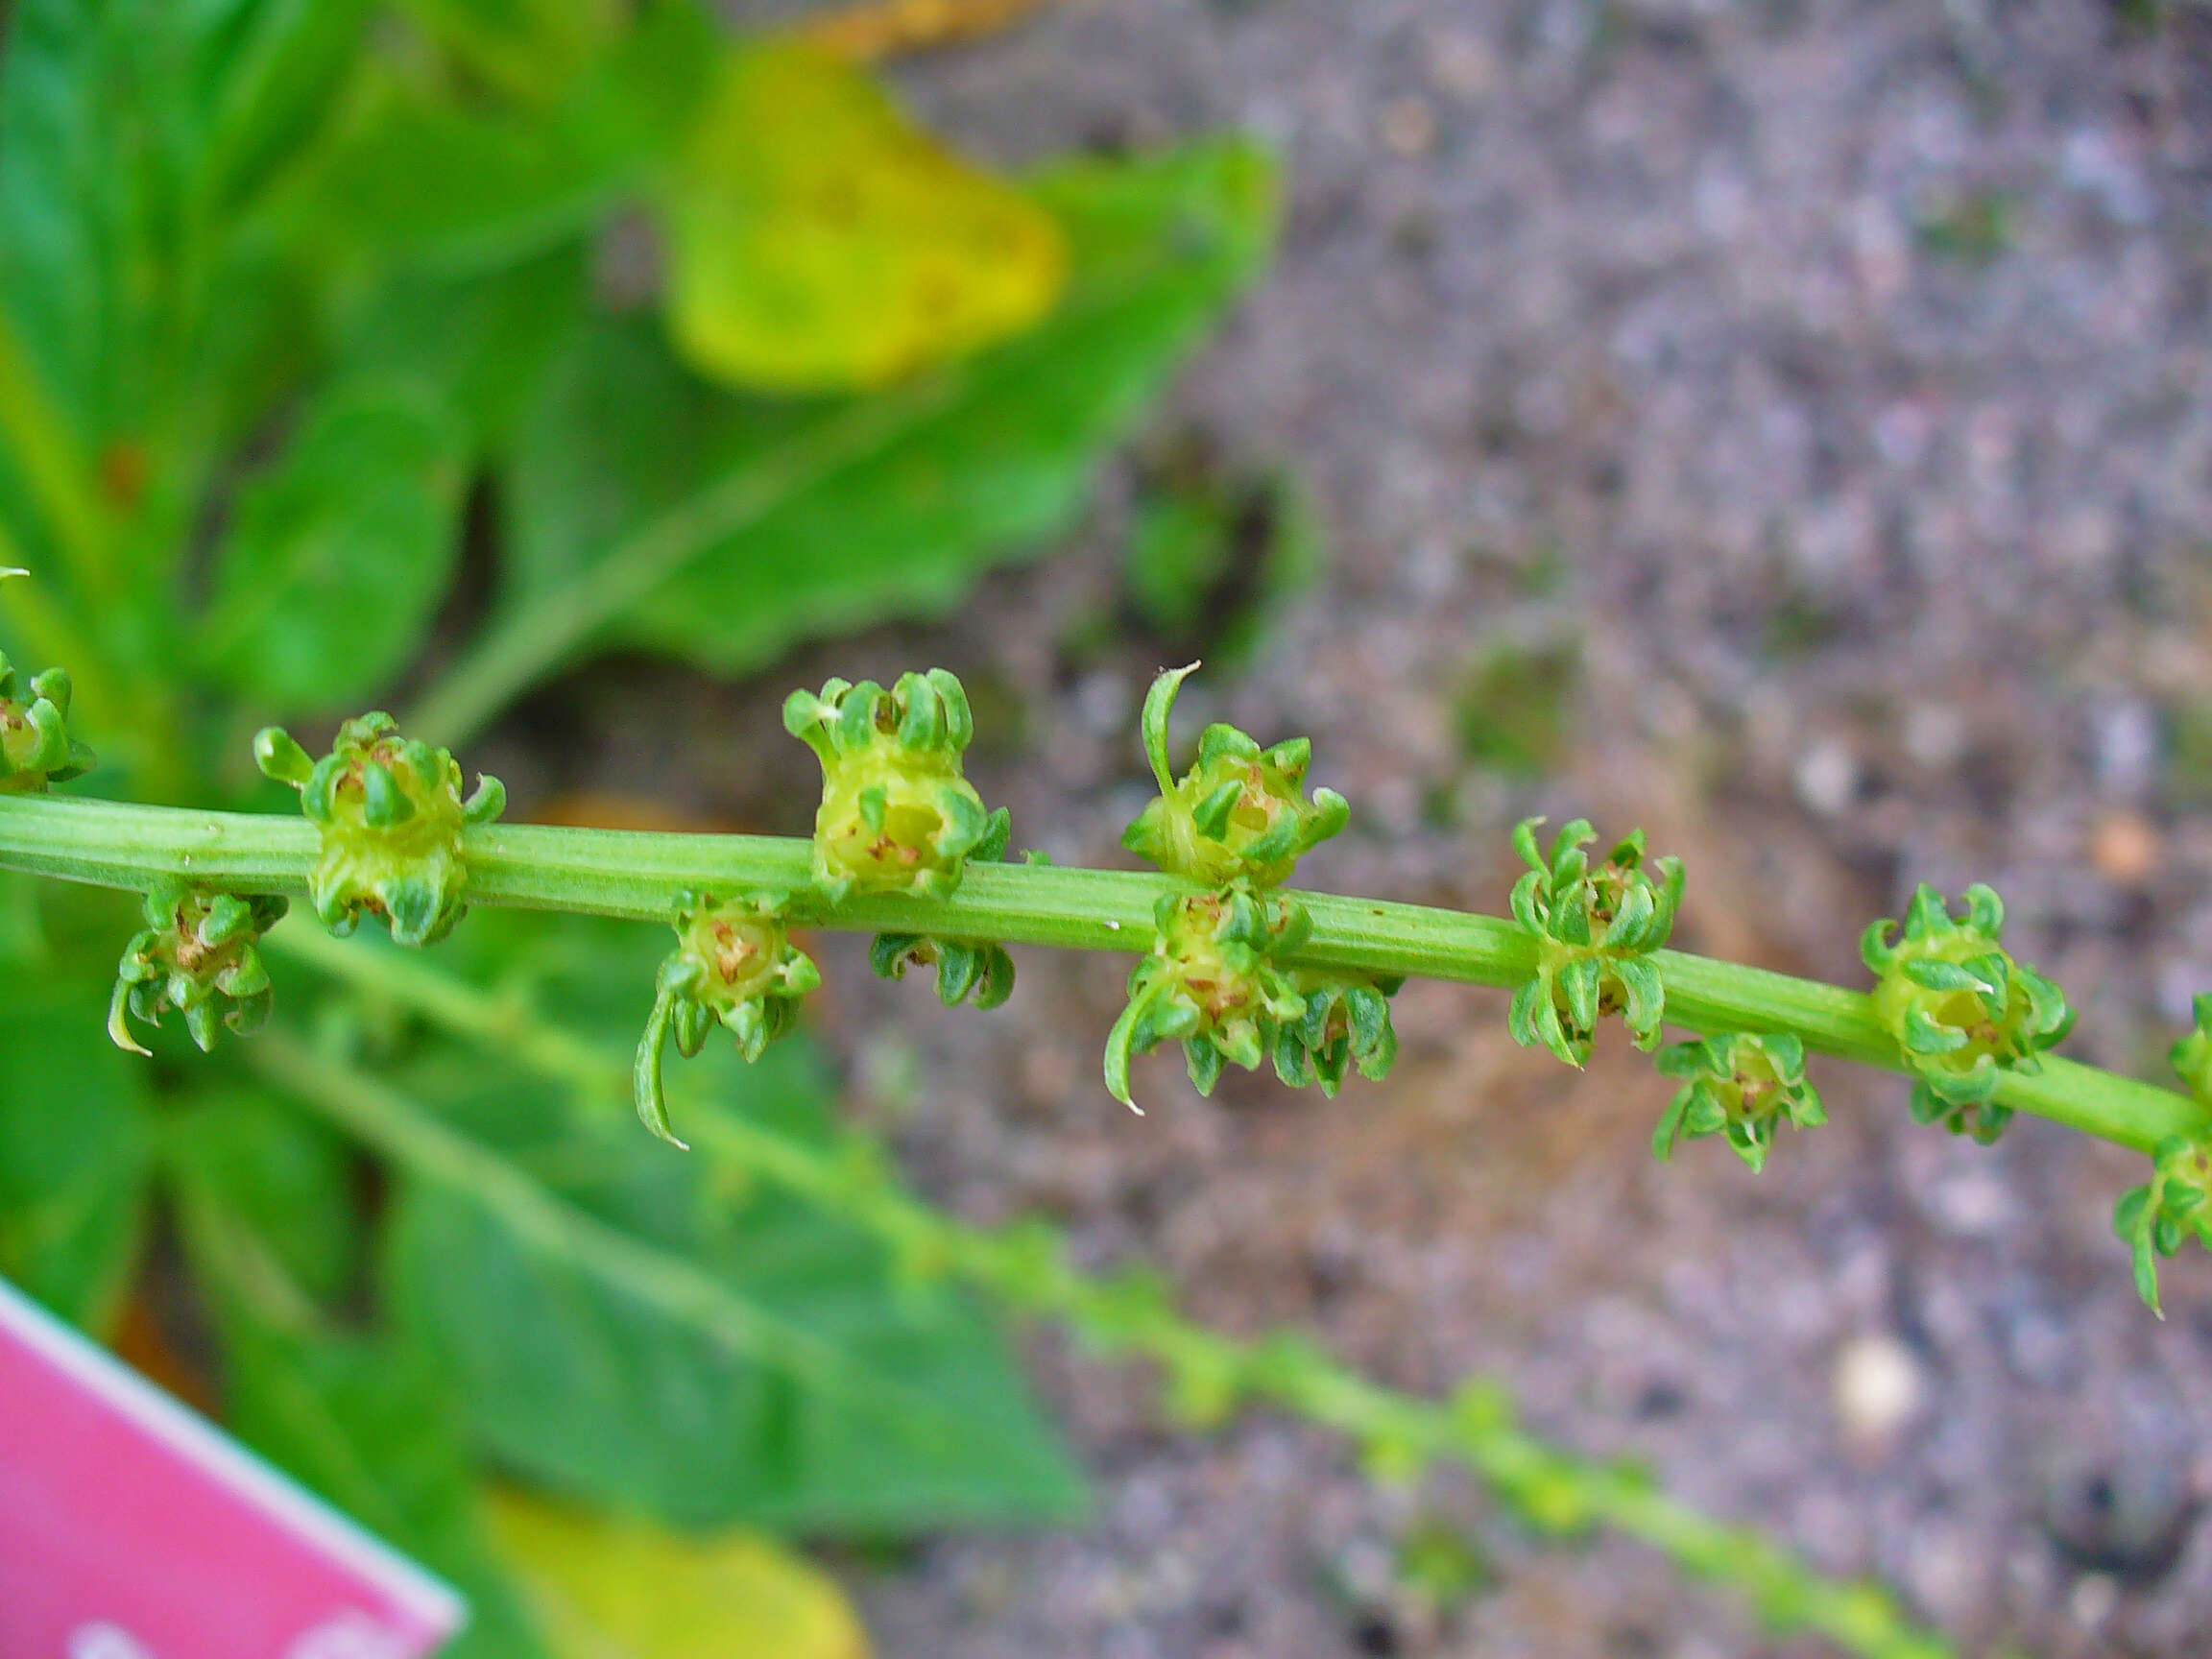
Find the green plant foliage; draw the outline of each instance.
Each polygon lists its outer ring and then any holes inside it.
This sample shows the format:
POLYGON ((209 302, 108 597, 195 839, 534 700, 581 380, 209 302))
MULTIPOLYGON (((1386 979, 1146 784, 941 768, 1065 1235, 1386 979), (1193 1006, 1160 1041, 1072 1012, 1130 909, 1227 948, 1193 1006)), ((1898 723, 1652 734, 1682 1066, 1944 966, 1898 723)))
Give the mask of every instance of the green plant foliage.
POLYGON ((1296 1020, 1283 1022, 1276 1027, 1271 1054, 1278 1077, 1290 1088, 1317 1084, 1326 1098, 1336 1096, 1349 1069, 1371 1081, 1382 1081, 1396 1061, 1399 1041, 1391 1019, 1389 1001, 1405 982, 1402 975, 1302 968, 1293 972, 1291 984, 1304 1000, 1304 1011, 1296 1020))
POLYGON ((419 649, 459 553, 458 530, 469 448, 467 428, 432 388, 378 373, 335 381, 319 397, 271 469, 241 490, 215 569, 212 602, 201 628, 207 661, 236 691, 278 707, 326 709, 342 706, 391 681, 419 649))
POLYGON ((1671 1046, 1658 1053, 1657 1066, 1662 1074, 1686 1080, 1666 1110, 1652 1139, 1653 1152, 1662 1161, 1670 1160, 1676 1142, 1719 1134, 1755 1173, 1763 1168, 1780 1122, 1806 1129, 1828 1121, 1818 1093, 1806 1079, 1802 1041, 1791 1034, 1726 1033, 1671 1046))
POLYGON ((1580 649, 1574 641, 1557 641, 1533 646, 1499 645, 1479 656, 1455 701, 1454 709, 1462 753, 1475 763, 1518 778, 1538 778, 1552 768, 1562 755, 1569 733, 1572 704, 1580 686, 1580 649))
POLYGON ((1660 970, 1649 958, 1670 937, 1683 886, 1683 866, 1671 857, 1658 858, 1646 870, 1643 831, 1632 831, 1594 868, 1583 849, 1598 837, 1587 820, 1575 820, 1560 830, 1547 855, 1539 853, 1535 832, 1542 819, 1528 819, 1516 826, 1513 846, 1529 867, 1511 891, 1514 920, 1538 943, 1536 973, 1517 990, 1510 1012, 1511 1035, 1524 1046, 1543 1046, 1567 1064, 1580 1068, 1590 1059, 1598 1019, 1620 1012, 1639 1048, 1652 1049, 1659 1042, 1666 997, 1660 970))
MULTIPOLYGON (((797 1529, 900 1527, 1071 1514, 1084 1489, 989 1324, 951 1287, 902 1284, 884 1248, 817 1205, 720 1181, 701 1160, 673 1158, 619 1117, 554 1098, 534 1079, 490 1075, 471 1054, 438 1046, 395 1075, 470 1148, 448 1180, 410 1179, 399 1200, 387 1289, 411 1330, 442 1356, 478 1440, 503 1462, 577 1496, 689 1527, 742 1520, 797 1529), (525 1191, 516 1202, 462 1173, 479 1160, 525 1191)), ((532 993, 560 1008, 567 1030, 625 1047, 633 990, 652 974, 650 944, 612 925, 485 916, 463 936, 491 959, 538 962, 532 993)), ((748 1068, 718 1045, 702 1055, 690 1117, 695 1137, 722 1115, 808 1146, 825 1145, 830 1130, 817 1064, 802 1043, 789 1042, 748 1068)))
POLYGON ((2113 1224, 2116 1236, 2130 1247, 2135 1286, 2146 1306, 2162 1318, 2157 1278, 2157 1258, 2175 1256, 2185 1239, 2193 1238, 2208 1249, 2212 1244, 2212 1142, 2170 1137, 2154 1148, 2152 1180, 2123 1194, 2115 1209, 2113 1224))
POLYGON ((1302 785, 1310 760, 1311 741, 1302 737, 1284 740, 1264 750, 1252 737, 1227 723, 1211 724, 1202 735, 1196 761, 1180 781, 1173 779, 1168 757, 1168 725, 1179 686, 1199 663, 1159 674, 1146 695, 1142 721, 1142 742, 1160 793, 1123 831, 1121 845, 1168 872, 1216 887, 1238 880, 1260 888, 1276 887, 1290 877, 1301 854, 1344 830, 1351 812, 1345 797, 1324 787, 1307 799, 1302 785))
MULTIPOLYGON (((1202 327, 1249 281, 1265 256, 1275 221, 1276 172, 1262 151, 1219 141, 1132 163, 1065 163, 1029 187, 1066 230, 1070 252, 1070 285, 1057 310, 1035 329, 967 361, 880 394, 787 404, 734 397, 683 373, 642 321, 608 321, 589 327, 554 370, 548 391, 523 424, 506 484, 515 531, 501 605, 480 655, 485 685, 504 684, 508 657, 538 670, 590 643, 637 643, 729 673, 763 663, 797 638, 952 605, 980 568, 1066 526, 1085 496, 1097 448, 1118 435, 1202 327)), ((449 736, 475 724, 481 696, 472 683, 423 709, 430 727, 449 736)))
POLYGON ((461 769, 448 751, 398 735, 397 724, 388 714, 373 712, 342 725, 331 753, 315 762, 281 729, 266 728, 255 739, 256 759, 265 775, 300 789, 302 812, 321 833, 322 851, 309 883, 314 908, 326 926, 342 936, 351 932, 364 911, 387 920, 394 942, 418 947, 445 938, 464 914, 467 872, 462 834, 465 826, 491 823, 504 809, 505 790, 496 779, 480 777, 476 789, 464 801, 461 769))
POLYGON ((99 995, 90 976, 56 974, 49 963, 33 982, 19 974, 0 1014, 0 1272, 64 1317, 97 1332, 108 1324, 136 1259, 147 1214, 155 1138, 143 1073, 82 1020, 85 998, 99 995))
POLYGON ((132 937, 123 954, 109 1009, 108 1033, 118 1048, 148 1054, 129 1033, 126 1014, 153 1027, 171 1010, 181 1010, 191 1039, 204 1053, 213 1049, 220 1027, 247 1036, 265 1024, 274 1005, 274 989, 257 949, 262 934, 288 909, 285 899, 260 896, 249 899, 199 891, 182 882, 165 881, 147 893, 144 909, 148 926, 132 937))
POLYGON ((1195 440, 1140 497, 1123 562, 1131 598, 1142 620, 1184 655, 1205 654, 1217 669, 1242 663, 1287 603, 1313 580, 1325 560, 1324 537, 1315 509, 1295 477, 1281 471, 1251 477, 1223 474, 1206 444, 1195 440))
POLYGON ((1894 921, 1872 923, 1862 939, 1862 956, 1879 980, 1873 995, 1876 1014, 1917 1076, 1911 1106, 1916 1122, 1937 1123, 1987 1144, 1997 1139, 2012 1115, 1994 1099, 2001 1071, 2036 1072, 2039 1053, 2062 1040, 2075 1019, 2060 990, 2000 948, 2004 907, 1993 890, 1978 883, 1965 890, 1966 917, 1955 920, 1933 886, 1918 886, 1897 940, 1894 921))

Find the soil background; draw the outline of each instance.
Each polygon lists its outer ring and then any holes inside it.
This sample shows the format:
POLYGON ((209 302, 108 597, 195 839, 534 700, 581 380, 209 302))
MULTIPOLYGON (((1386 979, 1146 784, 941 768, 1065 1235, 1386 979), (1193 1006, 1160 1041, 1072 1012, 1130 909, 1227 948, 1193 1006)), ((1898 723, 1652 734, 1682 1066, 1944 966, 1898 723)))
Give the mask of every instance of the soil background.
MULTIPOLYGON (((2008 945, 2066 986, 2082 1014, 2070 1053, 2155 1077, 2212 958, 2212 15, 2087 0, 1067 0, 1006 35, 901 66, 906 93, 931 126, 998 164, 1240 126, 1280 146, 1291 179, 1280 263, 1109 474, 1082 534, 981 589, 958 616, 806 653, 757 683, 717 688, 635 661, 602 665, 534 708, 593 759, 574 777, 527 753, 499 757, 521 788, 664 792, 681 768, 709 819, 804 834, 814 785, 773 712, 788 685, 940 661, 976 690, 979 785, 1057 859, 1123 863, 1115 836, 1150 790, 1132 731, 1145 679, 1205 643, 1148 626, 1130 603, 1122 552, 1148 497, 1175 479, 1255 500, 1200 635, 1250 604, 1286 502, 1307 502, 1328 546, 1324 568, 1186 694, 1184 717, 1315 739, 1315 778, 1352 798, 1354 828, 1301 868, 1311 886, 1500 911, 1522 814, 1642 826, 1691 870, 1679 945, 1858 984, 1857 934, 1925 882, 1990 881, 2009 904, 2008 945), (615 724, 641 695, 675 716, 643 732, 615 724)), ((1971 1652, 2197 1656, 2212 1627, 2212 1263, 2169 1266, 2164 1324, 2138 1306, 2108 1214, 2143 1161, 2031 1119, 1987 1150, 1911 1124, 1901 1080, 1815 1062, 1833 1124, 1783 1138, 1762 1176, 1708 1142, 1655 1164, 1647 1141, 1669 1089, 1614 1028, 1584 1074, 1510 1044, 1502 995, 1416 983, 1397 1002, 1405 1053, 1392 1078, 1327 1101, 1235 1072, 1201 1101, 1170 1055, 1140 1064, 1141 1119, 1107 1098, 1096 1067, 1127 964, 1026 953, 1005 1011, 946 1016, 925 984, 872 980, 860 940, 824 940, 828 1040, 858 1114, 889 1134, 920 1186, 976 1219, 1053 1214, 1092 1262, 1156 1262, 1202 1318, 1243 1333, 1294 1325, 1382 1380, 1433 1393, 1479 1370, 1508 1380, 1533 1424, 1580 1450, 1644 1458, 1669 1488, 1843 1574, 1876 1574, 1971 1652)), ((1452 1477, 1382 1488, 1335 1437, 1262 1414, 1206 1437, 1171 1426, 1148 1379, 1034 1332, 1035 1370, 1098 1480, 1095 1521, 1070 1532, 938 1539, 845 1567, 889 1659, 1285 1659, 1434 1655, 1695 1659, 1804 1654, 1629 1542, 1539 1543, 1452 1477)))

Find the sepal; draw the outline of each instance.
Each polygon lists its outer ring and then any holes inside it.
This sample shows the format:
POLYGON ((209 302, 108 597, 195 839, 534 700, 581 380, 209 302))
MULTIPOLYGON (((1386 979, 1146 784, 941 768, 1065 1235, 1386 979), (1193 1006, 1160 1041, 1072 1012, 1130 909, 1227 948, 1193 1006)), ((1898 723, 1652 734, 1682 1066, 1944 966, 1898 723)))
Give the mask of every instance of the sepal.
POLYGON ((661 1075, 661 1054, 671 1039, 684 1058, 697 1055, 714 1025, 729 1029, 747 1063, 757 1061, 769 1044, 790 1029, 800 998, 820 984, 819 969, 790 939, 783 918, 785 896, 762 892, 724 903, 691 891, 679 896, 675 926, 679 944, 657 970, 655 1000, 633 1065, 634 1100, 641 1122, 658 1137, 686 1151, 670 1127, 661 1075))
POLYGON ((2175 1256, 2186 1238, 2194 1237, 2203 1247, 2212 1248, 2212 1142, 2175 1136, 2162 1140, 2154 1150, 2152 1180, 2125 1193, 2114 1208, 2114 1234, 2130 1247, 2134 1284, 2143 1302, 2163 1319, 2157 1285, 2157 1258, 2175 1256))
POLYGON ((153 1027, 173 1009, 182 1013, 189 1036, 204 1052, 211 1050, 222 1027, 245 1037, 265 1024, 273 1006, 273 988, 257 949, 260 938, 287 910, 285 899, 267 895, 244 897, 202 891, 170 879, 150 890, 143 902, 147 926, 131 939, 120 961, 108 1017, 108 1034, 120 1048, 148 1054, 129 1029, 132 1018, 153 1027))
POLYGON ((461 770, 447 750, 402 737, 390 714, 373 712, 344 723, 328 755, 315 760, 281 729, 266 728, 253 739, 256 761, 265 775, 299 790, 303 813, 321 831, 321 853, 309 878, 310 899, 319 917, 335 935, 349 934, 364 912, 385 919, 396 943, 415 948, 443 939, 466 913, 465 828, 493 822, 505 805, 505 790, 496 779, 480 777, 476 790, 464 800, 461 770))
POLYGON ((1179 783, 1172 779, 1168 756, 1168 720, 1179 686, 1198 663, 1159 674, 1146 696, 1142 720, 1142 743, 1161 794, 1124 830, 1121 845, 1166 871, 1217 888, 1237 879, 1262 890, 1287 880, 1300 855, 1346 828, 1350 807, 1343 796, 1322 788, 1307 800, 1302 785, 1310 761, 1310 740, 1299 736, 1264 748, 1237 727, 1216 723, 1203 733, 1196 760, 1179 783))
POLYGON ((947 941, 916 934, 881 934, 873 941, 870 952, 871 967, 879 977, 902 979, 909 967, 934 966, 937 971, 937 992, 944 1006, 954 1007, 972 998, 976 1008, 986 1010, 1001 1006, 1011 995, 1015 979, 1014 962, 1002 946, 991 942, 947 941))

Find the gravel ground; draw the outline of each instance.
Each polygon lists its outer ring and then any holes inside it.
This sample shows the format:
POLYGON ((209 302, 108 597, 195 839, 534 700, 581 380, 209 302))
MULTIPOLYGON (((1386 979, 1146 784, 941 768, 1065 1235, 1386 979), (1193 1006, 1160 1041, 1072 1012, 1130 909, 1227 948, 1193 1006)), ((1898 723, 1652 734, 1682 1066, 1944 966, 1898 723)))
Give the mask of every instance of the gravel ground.
MULTIPOLYGON (((1355 830, 1306 865, 1313 885, 1498 910, 1511 879, 1505 830, 1527 810, 1644 826, 1692 870, 1680 943, 1857 983, 1856 934, 1922 881, 1998 885, 2017 950, 2069 987, 2083 1015, 2071 1052, 2152 1074, 2194 989, 2212 985, 2212 19, 2152 23, 2086 0, 1866 4, 1805 0, 1071 0, 1019 32, 904 72, 930 122, 999 161, 1243 125, 1286 150, 1294 181, 1281 265, 1154 423, 1151 455, 1196 454, 1230 479, 1292 469, 1328 524, 1331 564, 1235 671, 1193 685, 1189 712, 1316 739, 1316 776, 1354 800, 1355 830), (1534 778, 1487 767, 1501 729, 1534 733, 1534 778), (1556 679, 1568 735, 1546 749, 1544 686, 1556 679)), ((1646 1457, 1670 1488, 1845 1573, 1876 1572, 1972 1652, 2199 1655, 2212 1623, 2212 1268, 2172 1266, 2163 1325, 2135 1304, 2108 1210, 2141 1162, 2031 1120, 1990 1151, 1912 1126, 1896 1080, 1825 1069, 1832 1127, 1786 1140, 1759 1178, 1709 1142, 1658 1166, 1647 1146, 1666 1088, 1617 1034, 1581 1076, 1510 1045, 1498 995, 1417 984, 1399 1002, 1406 1055, 1391 1080, 1326 1103, 1237 1075, 1201 1102, 1169 1059, 1141 1066, 1142 1121, 1111 1103, 1094 1070, 1125 965, 1031 956, 1006 1014, 948 1019, 923 986, 876 983, 852 942, 830 942, 830 1026, 860 1111, 885 1125, 928 1190, 980 1219, 1043 1209, 1069 1223, 1087 1260, 1157 1262, 1222 1327, 1301 1326, 1375 1376, 1429 1392, 1482 1368, 1510 1380, 1533 1422, 1580 1449, 1646 1457)), ((1632 1544, 1536 1545, 1455 1479, 1380 1489, 1334 1438, 1264 1415, 1205 1439, 1166 1428, 1149 1382, 1039 1334, 1037 1370, 1099 1479, 1097 1520, 1064 1534, 936 1540, 852 1578, 891 1659, 1314 1659, 1391 1654, 1703 1659, 1795 1653, 1632 1544), (1407 1562, 1467 1539, 1469 1586, 1425 1592, 1407 1562)), ((1026 732, 974 768, 1028 842, 1101 863, 1146 789, 1130 730, 1144 677, 1176 642, 1127 628, 1118 560, 1144 467, 1127 464, 1078 545, 982 594, 959 621, 822 651, 737 696, 666 685, 725 745, 714 811, 803 831, 804 754, 782 755, 773 697, 801 679, 941 660, 981 686, 985 728, 1027 700, 1026 732)))

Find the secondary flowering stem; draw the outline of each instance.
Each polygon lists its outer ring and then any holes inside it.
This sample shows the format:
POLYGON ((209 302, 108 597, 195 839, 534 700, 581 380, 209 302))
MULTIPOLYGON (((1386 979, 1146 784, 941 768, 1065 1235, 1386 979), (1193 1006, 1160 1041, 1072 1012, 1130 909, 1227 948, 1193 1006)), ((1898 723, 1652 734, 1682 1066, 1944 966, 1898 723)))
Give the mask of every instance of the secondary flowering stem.
MULTIPOLYGON (((666 924, 685 891, 792 893, 787 919, 795 926, 1142 954, 1152 947, 1157 901, 1205 891, 1193 882, 1156 874, 1007 864, 974 864, 950 898, 854 892, 836 902, 809 889, 813 845, 804 839, 493 825, 465 830, 469 903, 603 915, 666 924)), ((47 796, 0 798, 0 867, 141 893, 164 878, 180 878, 211 890, 304 898, 321 848, 316 827, 296 816, 220 813, 47 796)), ((1312 925, 1288 963, 1513 987, 1535 972, 1536 940, 1506 919, 1379 900, 1296 892, 1312 925)), ((1911 1070, 1864 992, 1664 950, 1651 956, 1666 982, 1666 1022, 1695 1032, 1789 1032, 1813 1050, 1902 1072, 1911 1070)), ((2046 1059, 2039 1073, 2004 1072, 1995 1100, 2147 1153, 2166 1137, 2212 1135, 2212 1111, 2175 1092, 2059 1059, 2046 1059)))

